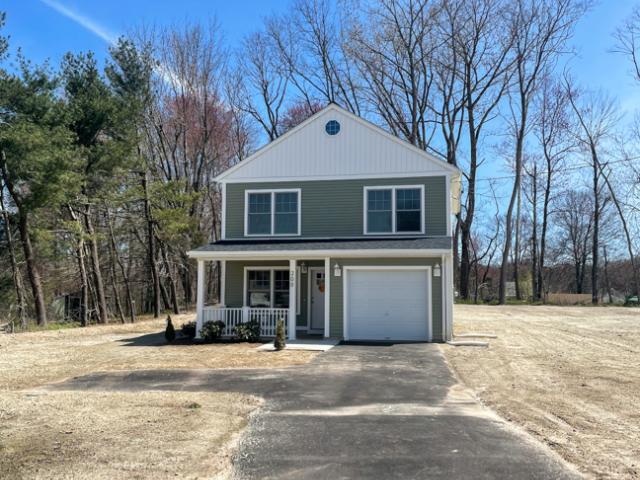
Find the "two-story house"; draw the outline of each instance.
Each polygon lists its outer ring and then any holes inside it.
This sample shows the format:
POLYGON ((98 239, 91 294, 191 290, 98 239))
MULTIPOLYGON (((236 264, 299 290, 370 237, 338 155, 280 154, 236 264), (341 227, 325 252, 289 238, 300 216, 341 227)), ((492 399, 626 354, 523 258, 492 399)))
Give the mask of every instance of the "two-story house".
POLYGON ((459 209, 460 170, 333 104, 215 178, 222 190, 222 240, 188 252, 198 263, 197 292, 197 331, 205 320, 223 320, 227 326, 225 333, 230 335, 237 322, 260 320, 263 336, 273 336, 277 319, 285 320, 289 339, 301 332, 348 340, 447 341, 451 337, 453 300, 452 217, 459 209), (204 306, 204 262, 221 261, 221 292, 219 305, 204 306))

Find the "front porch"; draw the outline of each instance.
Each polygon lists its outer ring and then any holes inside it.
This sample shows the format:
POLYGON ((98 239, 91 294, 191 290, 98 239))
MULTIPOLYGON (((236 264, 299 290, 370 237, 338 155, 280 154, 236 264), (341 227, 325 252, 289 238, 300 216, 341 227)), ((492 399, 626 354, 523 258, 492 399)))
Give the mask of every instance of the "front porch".
POLYGON ((325 283, 325 274, 329 269, 330 259, 284 259, 280 258, 271 260, 247 260, 237 261, 215 260, 198 260, 197 311, 197 328, 198 336, 204 322, 221 321, 225 324, 222 337, 233 337, 235 326, 255 320, 260 324, 261 337, 275 337, 277 323, 280 319, 284 322, 288 340, 294 340, 299 335, 312 335, 318 338, 326 338, 330 337, 329 320, 329 287, 325 283), (205 305, 204 295, 206 261, 220 261, 220 296, 218 304, 205 305))

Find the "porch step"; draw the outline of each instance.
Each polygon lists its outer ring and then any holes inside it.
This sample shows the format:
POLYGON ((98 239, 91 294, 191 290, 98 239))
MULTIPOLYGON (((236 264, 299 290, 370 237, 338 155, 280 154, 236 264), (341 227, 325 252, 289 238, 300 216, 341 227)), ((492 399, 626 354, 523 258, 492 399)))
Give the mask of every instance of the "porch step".
MULTIPOLYGON (((295 340, 286 340, 285 350, 325 351, 329 350, 339 343, 339 340, 335 339, 297 339, 295 340)), ((256 348, 257 350, 266 351, 274 351, 275 349, 272 341, 256 348)))

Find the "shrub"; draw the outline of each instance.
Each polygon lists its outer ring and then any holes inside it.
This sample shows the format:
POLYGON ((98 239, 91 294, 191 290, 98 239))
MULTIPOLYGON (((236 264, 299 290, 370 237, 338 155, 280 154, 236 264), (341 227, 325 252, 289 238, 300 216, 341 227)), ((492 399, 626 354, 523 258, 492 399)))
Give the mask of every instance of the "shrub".
POLYGON ((200 334, 203 340, 210 342, 214 341, 220 338, 223 332, 225 327, 225 323, 219 320, 217 321, 209 321, 204 323, 201 330, 200 334))
POLYGON ((167 343, 171 343, 175 340, 176 334, 174 327, 172 323, 171 318, 169 315, 167 318, 167 325, 165 331, 165 338, 167 342, 167 343))
POLYGON ((249 321, 249 322, 238 324, 234 329, 234 335, 236 339, 242 341, 255 342, 260 339, 260 325, 258 321, 249 321))
POLYGON ((196 332, 196 322, 192 321, 191 322, 183 323, 181 327, 181 333, 185 336, 191 339, 195 338, 196 332))
POLYGON ((284 321, 281 319, 277 321, 276 328, 276 334, 274 342, 274 346, 275 350, 279 351, 285 349, 285 334, 284 321))

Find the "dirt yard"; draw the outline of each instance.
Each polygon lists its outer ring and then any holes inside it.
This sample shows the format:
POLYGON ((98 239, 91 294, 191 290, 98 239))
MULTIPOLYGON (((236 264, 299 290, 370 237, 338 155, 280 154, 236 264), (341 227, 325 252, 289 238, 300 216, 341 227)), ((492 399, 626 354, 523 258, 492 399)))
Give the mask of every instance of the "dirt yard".
POLYGON ((498 339, 487 339, 489 348, 442 346, 443 352, 463 382, 476 391, 480 398, 504 417, 522 426, 588 475, 599 478, 640 478, 640 310, 617 307, 576 307, 512 306, 500 307, 456 305, 454 311, 455 334, 482 333, 496 334, 498 339))
MULTIPOLYGON (((246 425, 249 414, 262 403, 259 398, 233 393, 197 393, 159 392, 121 393, 51 392, 43 388, 46 384, 93 372, 119 370, 278 367, 306 363, 316 355, 312 352, 296 351, 268 352, 255 350, 255 344, 166 345, 163 335, 165 320, 148 320, 131 324, 0 335, 0 477, 5 478, 126 479, 133 478, 216 478, 228 474, 230 452, 239 433, 246 425)), ((194 317, 190 314, 174 317, 176 328, 194 317)))

